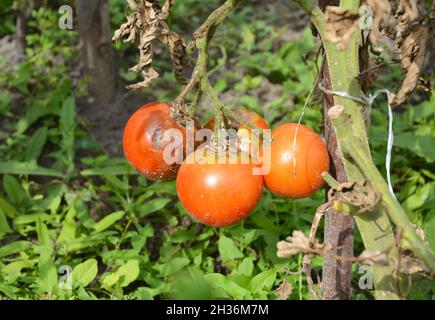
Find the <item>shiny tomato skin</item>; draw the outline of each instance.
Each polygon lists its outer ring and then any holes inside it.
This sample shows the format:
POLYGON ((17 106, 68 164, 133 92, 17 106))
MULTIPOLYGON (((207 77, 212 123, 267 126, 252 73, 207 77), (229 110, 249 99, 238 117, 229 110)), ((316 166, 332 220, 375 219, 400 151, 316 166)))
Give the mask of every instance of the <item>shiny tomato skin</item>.
MULTIPOLYGON (((262 116, 261 116, 257 113, 251 110, 245 109, 236 109, 235 112, 245 120, 250 122, 255 126, 261 129, 270 129, 269 125, 268 124, 262 116)), ((242 125, 241 128, 244 128, 248 130, 251 129, 247 126, 242 125)))
MULTIPOLYGON (((268 124, 263 117, 254 111, 246 109, 237 109, 233 111, 247 121, 251 122, 255 126, 261 129, 270 129, 268 124)), ((249 132, 251 128, 240 123, 236 120, 227 116, 228 125, 233 128, 238 129, 242 128, 247 129, 249 132)), ((213 115, 207 122, 203 127, 211 130, 214 130, 215 121, 215 117, 213 115)))
POLYGON ((169 129, 176 129, 180 130, 183 136, 183 143, 185 148, 186 142, 186 129, 178 124, 175 120, 170 117, 170 104, 163 102, 153 102, 145 105, 139 108, 129 119, 124 129, 123 142, 124 153, 126 158, 136 169, 150 180, 157 181, 166 181, 175 179, 180 164, 166 164, 163 158, 163 152, 165 147, 172 141, 164 137, 164 132, 169 129))
MULTIPOLYGON (((236 223, 246 218, 255 207, 261 197, 263 184, 263 179, 261 175, 252 175, 254 164, 220 164, 214 161, 207 161, 203 163, 186 163, 193 154, 192 152, 181 166, 178 173, 176 184, 179 199, 186 211, 194 218, 198 221, 209 226, 220 227, 228 226, 236 223)), ((198 150, 194 152, 197 154, 202 151, 198 150)))
POLYGON ((270 171, 264 173, 264 179, 265 187, 272 192, 280 196, 290 198, 301 198, 309 196, 319 189, 325 183, 320 174, 329 170, 329 158, 326 146, 320 137, 311 129, 301 124, 299 128, 296 143, 296 176, 294 169, 294 160, 292 156, 293 146, 297 123, 286 123, 273 130, 272 133, 273 140, 269 146, 265 147, 265 152, 271 152, 270 161, 266 155, 263 159, 265 168, 270 167, 270 171))

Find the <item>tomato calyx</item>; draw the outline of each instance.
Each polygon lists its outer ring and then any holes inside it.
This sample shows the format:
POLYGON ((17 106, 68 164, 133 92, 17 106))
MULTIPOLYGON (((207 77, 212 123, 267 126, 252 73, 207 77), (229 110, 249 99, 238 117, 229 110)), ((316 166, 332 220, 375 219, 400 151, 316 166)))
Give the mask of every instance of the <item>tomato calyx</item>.
POLYGON ((167 104, 169 105, 170 117, 176 121, 178 125, 183 126, 181 127, 186 127, 189 122, 189 121, 193 121, 195 127, 200 128, 201 126, 199 120, 188 112, 188 108, 184 105, 176 101, 174 102, 168 102, 167 104))

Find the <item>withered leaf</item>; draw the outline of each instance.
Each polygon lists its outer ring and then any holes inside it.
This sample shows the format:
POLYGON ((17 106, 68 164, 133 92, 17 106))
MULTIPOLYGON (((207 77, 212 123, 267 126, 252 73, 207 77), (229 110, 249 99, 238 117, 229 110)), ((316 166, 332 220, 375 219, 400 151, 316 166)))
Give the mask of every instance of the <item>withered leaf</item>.
POLYGON ((161 8, 159 0, 128 0, 128 6, 134 11, 127 15, 127 22, 122 25, 114 34, 113 41, 126 37, 125 42, 138 43, 138 47, 140 54, 139 63, 129 69, 134 72, 141 72, 144 78, 141 82, 126 87, 134 90, 148 87, 152 81, 160 75, 151 67, 154 55, 152 43, 157 39, 170 48, 174 73, 177 81, 184 83, 183 70, 188 66, 188 62, 186 50, 186 44, 179 34, 170 30, 166 20, 174 3, 174 0, 167 0, 161 8))
POLYGON ((374 264, 383 265, 387 265, 391 262, 390 261, 386 253, 385 252, 377 251, 364 250, 357 258, 356 261, 361 264, 370 265, 374 264))
POLYGON ((277 256, 281 258, 286 258, 293 255, 301 253, 308 254, 322 254, 327 247, 315 240, 310 247, 309 238, 305 236, 303 232, 298 230, 294 230, 291 236, 287 237, 285 241, 279 241, 277 244, 277 256))
POLYGON ((398 262, 400 268, 400 272, 406 274, 425 273, 429 272, 429 271, 425 264, 421 261, 412 257, 408 256, 401 256, 400 259, 400 263, 398 262))
POLYGON ((381 197, 380 193, 376 192, 375 190, 369 181, 365 181, 363 182, 347 182, 339 184, 337 187, 331 188, 328 192, 328 198, 331 203, 335 201, 348 204, 357 208, 356 214, 373 211, 376 206, 380 201, 381 197))
POLYGON ((291 294, 293 290, 293 288, 291 284, 287 281, 284 279, 283 281, 277 289, 275 290, 279 300, 287 300, 288 298, 291 294))
POLYGON ((381 31, 384 29, 390 29, 394 24, 394 19, 392 15, 392 10, 389 0, 366 0, 367 4, 372 8, 374 17, 373 16, 373 21, 368 38, 370 46, 372 53, 376 54, 380 54, 383 50, 379 45, 379 41, 381 37, 381 31))
POLYGON ((427 26, 415 24, 409 32, 399 44, 401 61, 401 67, 405 76, 400 89, 397 93, 393 95, 390 103, 394 106, 404 103, 409 95, 414 91, 419 81, 421 72, 425 59, 427 45, 429 38, 429 29, 427 26))

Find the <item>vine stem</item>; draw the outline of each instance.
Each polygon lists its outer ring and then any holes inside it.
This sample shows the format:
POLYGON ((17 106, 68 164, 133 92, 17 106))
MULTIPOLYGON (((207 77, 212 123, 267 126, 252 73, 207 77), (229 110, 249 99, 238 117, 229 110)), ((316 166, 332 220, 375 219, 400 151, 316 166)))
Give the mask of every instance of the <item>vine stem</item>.
POLYGON ((184 101, 187 96, 199 83, 202 77, 206 76, 207 63, 208 57, 208 45, 216 29, 225 19, 231 12, 246 0, 227 0, 225 3, 211 13, 203 24, 195 31, 194 36, 193 45, 195 45, 199 52, 197 62, 193 71, 190 79, 186 85, 174 101, 176 106, 180 106, 183 105, 184 101))
POLYGON ((383 177, 371 159, 363 150, 359 141, 354 139, 346 139, 343 143, 343 149, 346 154, 353 159, 364 174, 366 178, 372 182, 375 187, 382 195, 382 200, 387 209, 391 219, 397 227, 401 229, 402 233, 403 246, 407 249, 411 249, 417 257, 424 261, 427 266, 430 270, 431 274, 435 274, 435 256, 420 238, 419 238, 408 217, 403 209, 391 192, 383 177))
POLYGON ((224 113, 229 115, 237 121, 253 129, 259 130, 260 134, 263 134, 263 130, 255 126, 241 117, 237 114, 224 106, 209 81, 207 71, 208 54, 209 44, 217 28, 228 16, 231 12, 246 0, 227 0, 224 4, 211 13, 204 23, 200 26, 194 34, 194 44, 198 51, 198 59, 189 81, 174 101, 177 108, 182 106, 188 94, 196 87, 198 87, 198 93, 194 104, 196 105, 202 92, 205 92, 209 97, 214 109, 215 119, 215 125, 216 141, 217 145, 221 145, 221 134, 220 130, 223 126, 224 113))
MULTIPOLYGON (((373 162, 370 151, 364 117, 364 108, 354 101, 336 95, 334 99, 335 106, 329 110, 328 114, 336 134, 338 148, 337 151, 342 159, 345 171, 349 181, 360 181, 366 179, 371 182, 375 190, 382 194, 383 205, 364 217, 354 216, 367 250, 383 251, 391 247, 390 258, 399 259, 400 255, 394 236, 392 222, 402 231, 407 243, 405 243, 427 266, 433 274, 435 268, 435 257, 417 235, 403 209, 391 194, 385 181, 373 162), (333 111, 337 111, 340 105, 342 115, 330 113, 333 111)), ((327 40, 325 36, 326 20, 313 0, 294 0, 306 11, 319 33, 326 54, 331 82, 331 90, 347 92, 355 97, 361 93, 361 87, 358 81, 359 67, 359 55, 358 51, 361 40, 361 32, 355 32, 349 40, 346 50, 338 50, 335 44, 327 40)), ((402 281, 400 275, 396 273, 392 266, 374 266, 372 268, 376 288, 375 295, 377 299, 399 299, 402 281)), ((341 1, 341 8, 357 12, 360 4, 360 0, 341 1)))

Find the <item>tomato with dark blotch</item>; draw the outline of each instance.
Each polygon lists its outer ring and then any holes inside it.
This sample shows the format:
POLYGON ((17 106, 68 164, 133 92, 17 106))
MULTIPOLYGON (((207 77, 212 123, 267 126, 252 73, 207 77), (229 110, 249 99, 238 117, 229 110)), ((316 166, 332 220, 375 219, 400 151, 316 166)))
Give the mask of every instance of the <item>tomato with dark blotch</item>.
POLYGON ((249 162, 244 163, 238 162, 230 165, 226 159, 224 163, 218 162, 218 154, 209 150, 209 156, 203 156, 207 148, 199 148, 195 152, 189 155, 181 166, 178 173, 176 184, 178 196, 187 213, 200 222, 209 226, 220 227, 231 225, 236 223, 246 218, 252 211, 260 199, 262 192, 263 182, 263 178, 259 169, 260 175, 255 175, 253 170, 255 165, 249 162))
POLYGON ((297 125, 296 123, 288 123, 280 126, 272 131, 272 141, 268 146, 264 147, 264 152, 270 152, 270 158, 265 154, 263 167, 271 170, 264 173, 264 179, 265 187, 272 192, 280 196, 291 198, 300 198, 309 196, 316 191, 325 183, 321 175, 322 173, 329 170, 329 158, 326 146, 320 136, 311 129, 301 124, 298 130, 295 149, 293 146, 297 125), (295 151, 293 155, 293 147, 295 151))
MULTIPOLYGON (((147 178, 154 181, 166 181, 175 179, 181 160, 176 163, 166 163, 163 153, 168 144, 173 143, 174 139, 164 133, 168 130, 173 129, 179 130, 183 138, 183 159, 186 154, 186 128, 177 123, 170 115, 170 104, 163 102, 153 102, 145 105, 138 109, 129 119, 124 129, 123 142, 124 154, 129 163, 147 178)), ((198 122, 194 121, 196 131, 199 127, 198 122)))

